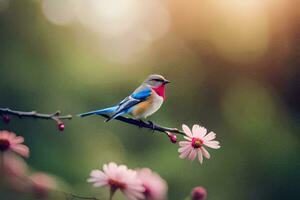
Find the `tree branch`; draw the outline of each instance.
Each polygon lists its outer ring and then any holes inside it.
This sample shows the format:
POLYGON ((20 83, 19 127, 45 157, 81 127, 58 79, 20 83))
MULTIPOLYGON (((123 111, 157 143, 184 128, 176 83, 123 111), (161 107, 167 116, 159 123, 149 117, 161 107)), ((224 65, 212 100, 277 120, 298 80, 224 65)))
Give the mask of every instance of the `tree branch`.
POLYGON ((73 194, 64 192, 64 193, 69 200, 69 196, 70 198, 70 200, 82 199, 89 200, 101 200, 95 197, 89 197, 78 195, 73 194))
MULTIPOLYGON (((171 128, 165 127, 152 123, 147 123, 141 120, 137 120, 135 119, 122 116, 118 116, 118 117, 114 119, 133 125, 136 126, 140 128, 144 128, 159 132, 166 133, 170 132, 174 134, 179 134, 184 135, 186 134, 182 131, 176 128, 171 128)), ((105 118, 109 118, 110 116, 105 114, 101 114, 99 115, 105 118)))
POLYGON ((70 115, 60 116, 60 111, 56 111, 56 112, 51 114, 47 114, 39 113, 35 111, 26 112, 22 111, 11 110, 10 108, 0 108, 0 114, 4 114, 13 115, 17 116, 21 118, 22 117, 36 118, 41 119, 51 119, 57 121, 57 120, 72 119, 72 115, 70 115))
POLYGON ((24 117, 29 118, 44 119, 49 120, 53 120, 57 122, 59 130, 61 130, 61 132, 64 128, 64 124, 62 122, 62 120, 68 120, 72 119, 72 115, 66 115, 62 116, 60 115, 60 111, 56 111, 56 112, 51 114, 47 114, 39 113, 35 111, 31 111, 27 112, 21 111, 13 110, 9 108, 0 108, 0 116, 2 116, 4 121, 8 123, 10 119, 9 119, 8 115, 16 116, 20 118, 24 117))

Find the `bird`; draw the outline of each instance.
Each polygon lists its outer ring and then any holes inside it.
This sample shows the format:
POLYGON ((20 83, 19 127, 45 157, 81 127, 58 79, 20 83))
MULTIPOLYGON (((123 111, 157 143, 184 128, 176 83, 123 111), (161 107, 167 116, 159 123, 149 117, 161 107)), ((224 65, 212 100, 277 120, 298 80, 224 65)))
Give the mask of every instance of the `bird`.
MULTIPOLYGON (((155 74, 150 74, 146 79, 138 88, 133 91, 131 95, 128 96, 121 101, 116 105, 106 108, 87 112, 79 114, 80 117, 85 117, 93 115, 98 115, 105 114, 109 116, 105 121, 108 122, 118 117, 118 116, 122 116, 128 114, 134 118, 142 121, 159 110, 163 103, 166 98, 165 89, 166 84, 170 84, 170 81, 166 79, 161 75, 155 74)), ((153 123, 149 120, 147 121, 153 125, 153 123)))

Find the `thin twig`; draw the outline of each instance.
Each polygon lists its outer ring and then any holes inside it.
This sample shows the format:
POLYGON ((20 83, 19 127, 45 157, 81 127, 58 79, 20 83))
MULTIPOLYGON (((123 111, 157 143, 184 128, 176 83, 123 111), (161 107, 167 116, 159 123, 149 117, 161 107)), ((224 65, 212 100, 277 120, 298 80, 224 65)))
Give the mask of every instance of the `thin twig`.
POLYGON ((79 199, 94 200, 101 200, 96 198, 97 197, 89 197, 78 195, 67 193, 65 193, 65 194, 70 196, 71 198, 71 200, 75 198, 75 199, 79 199))
POLYGON ((72 119, 72 115, 68 115, 62 116, 60 115, 60 111, 56 111, 56 112, 51 114, 47 114, 39 113, 35 111, 26 112, 22 111, 13 110, 9 108, 0 108, 0 115, 10 115, 17 116, 20 118, 24 117, 31 118, 42 119, 53 120, 60 124, 61 120, 64 120, 68 119, 68 120, 72 119))
MULTIPOLYGON (((68 200, 70 197, 70 200, 82 199, 89 200, 101 200, 95 197, 91 197, 79 195, 74 194, 52 188, 49 188, 49 192, 57 193, 60 194, 64 194, 65 198, 68 200)), ((38 183, 36 183, 26 175, 21 175, 17 177, 19 180, 25 182, 23 183, 30 185, 28 186, 32 186, 36 184, 38 183)))
MULTIPOLYGON (((164 133, 170 132, 174 134, 179 134, 184 135, 186 134, 182 131, 176 128, 171 128, 165 127, 152 123, 147 123, 143 121, 130 118, 122 116, 119 116, 114 119, 130 124, 131 124, 140 128, 144 128, 153 130, 154 131, 158 131, 164 133)), ((105 118, 109 118, 111 116, 104 114, 100 114, 101 116, 105 118)))
POLYGON ((0 187, 3 187, 5 181, 4 181, 6 177, 5 176, 4 170, 5 170, 4 160, 4 156, 3 152, 0 152, 0 172, 1 178, 0 183, 0 187))

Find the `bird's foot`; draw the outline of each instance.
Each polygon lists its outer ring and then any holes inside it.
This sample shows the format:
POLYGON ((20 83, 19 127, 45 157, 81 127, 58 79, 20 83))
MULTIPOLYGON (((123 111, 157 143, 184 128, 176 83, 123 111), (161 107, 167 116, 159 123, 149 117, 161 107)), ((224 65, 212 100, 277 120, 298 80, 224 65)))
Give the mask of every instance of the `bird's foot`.
POLYGON ((155 126, 153 122, 149 120, 148 119, 148 124, 149 124, 153 132, 155 131, 155 126))
POLYGON ((144 123, 144 121, 140 119, 139 118, 140 125, 139 123, 139 128, 142 128, 142 125, 140 124, 144 123))

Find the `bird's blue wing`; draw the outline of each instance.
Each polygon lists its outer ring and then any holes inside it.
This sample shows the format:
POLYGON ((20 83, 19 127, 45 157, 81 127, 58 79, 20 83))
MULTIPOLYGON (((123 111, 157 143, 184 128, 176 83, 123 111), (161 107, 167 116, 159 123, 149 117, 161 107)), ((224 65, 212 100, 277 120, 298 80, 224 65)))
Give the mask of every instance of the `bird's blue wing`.
POLYGON ((136 99, 143 100, 147 98, 151 95, 151 89, 149 88, 145 88, 145 89, 138 92, 133 93, 131 96, 132 98, 136 99))
POLYGON ((151 89, 147 87, 139 91, 136 91, 119 103, 119 105, 116 111, 116 113, 120 112, 125 111, 135 105, 143 101, 148 98, 151 94, 151 89))
POLYGON ((150 96, 151 94, 151 89, 147 87, 143 88, 139 88, 132 93, 132 94, 121 101, 118 105, 119 106, 120 106, 126 103, 131 100, 132 100, 132 98, 136 100, 143 100, 150 96))
POLYGON ((118 107, 115 112, 107 121, 111 121, 110 120, 115 118, 118 117, 118 116, 128 112, 129 109, 134 106, 141 102, 142 102, 146 99, 151 95, 151 89, 147 87, 137 91, 136 91, 129 96, 127 97, 119 103, 118 107))

